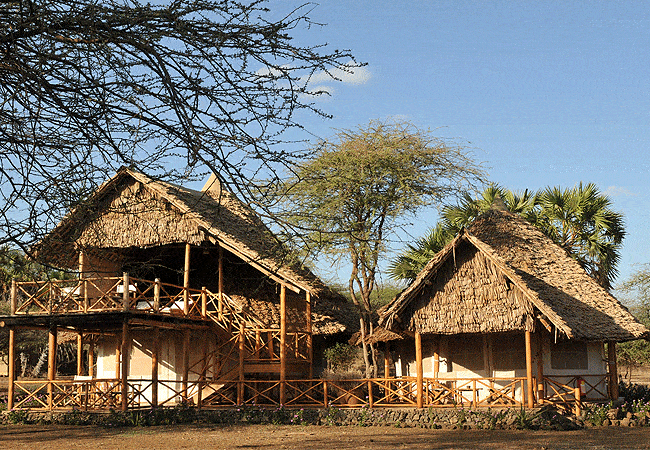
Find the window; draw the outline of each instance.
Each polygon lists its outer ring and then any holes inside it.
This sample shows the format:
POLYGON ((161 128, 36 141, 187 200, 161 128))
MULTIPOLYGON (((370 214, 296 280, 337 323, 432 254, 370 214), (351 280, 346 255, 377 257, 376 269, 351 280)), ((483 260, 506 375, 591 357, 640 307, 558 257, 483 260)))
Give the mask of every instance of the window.
POLYGON ((568 341, 554 344, 551 344, 551 367, 554 369, 584 370, 588 369, 588 352, 586 342, 568 341))
POLYGON ((509 371, 526 368, 525 338, 522 332, 514 334, 493 335, 492 339, 492 350, 494 370, 501 371, 509 371))
POLYGON ((452 363, 452 370, 456 371, 471 370, 469 371, 484 370, 483 345, 483 339, 481 335, 476 336, 458 337, 449 340, 449 347, 452 363))

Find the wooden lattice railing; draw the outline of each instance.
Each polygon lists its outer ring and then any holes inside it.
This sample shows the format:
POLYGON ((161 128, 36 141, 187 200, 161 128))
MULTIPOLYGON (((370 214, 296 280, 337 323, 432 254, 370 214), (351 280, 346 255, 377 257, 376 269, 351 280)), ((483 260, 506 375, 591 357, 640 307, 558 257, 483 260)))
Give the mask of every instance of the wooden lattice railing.
MULTIPOLYGON (((344 407, 415 407, 417 403, 417 380, 411 377, 391 378, 326 380, 322 379, 294 380, 237 380, 237 370, 231 370, 209 379, 203 377, 185 382, 174 380, 158 380, 157 391, 166 393, 160 394, 156 405, 152 402, 153 381, 149 379, 128 380, 128 408, 149 408, 153 406, 171 406, 184 402, 203 408, 225 407, 239 405, 280 406, 280 391, 284 388, 284 407, 305 407, 324 408, 329 406, 344 407)), ((121 407, 122 395, 121 384, 118 379, 96 379, 90 380, 15 381, 16 398, 13 408, 103 410, 121 407)), ((525 405, 525 377, 507 378, 423 379, 423 407, 519 407, 525 405)), ((544 377, 547 395, 538 401, 540 405, 549 404, 571 411, 581 407, 580 396, 576 397, 578 379, 590 379, 585 388, 605 397, 600 387, 606 380, 606 375, 571 376, 568 384, 544 377)))

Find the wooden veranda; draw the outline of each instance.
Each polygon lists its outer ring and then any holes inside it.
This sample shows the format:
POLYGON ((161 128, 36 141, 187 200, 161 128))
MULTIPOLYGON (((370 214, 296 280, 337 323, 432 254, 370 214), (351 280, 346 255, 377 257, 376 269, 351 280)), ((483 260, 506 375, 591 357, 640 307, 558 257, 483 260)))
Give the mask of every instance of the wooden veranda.
MULTIPOLYGON (((421 371, 414 377, 387 377, 368 379, 314 379, 310 319, 305 330, 288 331, 285 288, 280 289, 281 322, 279 330, 264 328, 222 292, 214 293, 204 288, 200 290, 131 277, 126 272, 122 277, 86 278, 75 280, 36 282, 13 282, 11 292, 11 316, 4 318, 9 330, 9 409, 28 408, 55 410, 76 408, 85 410, 134 409, 171 406, 181 403, 207 408, 247 405, 324 408, 333 405, 340 407, 492 407, 528 407, 551 404, 572 410, 580 409, 585 387, 580 388, 578 379, 587 378, 577 375, 568 380, 541 375, 533 376, 531 366, 527 377, 499 378, 424 378, 421 371), (160 378, 158 372, 158 349, 154 347, 151 353, 151 377, 129 378, 128 356, 132 330, 145 328, 155 334, 169 327, 182 330, 184 355, 181 380, 160 378), (49 335, 48 376, 46 380, 17 380, 15 366, 15 332, 24 327, 48 329, 49 335), (120 336, 115 353, 116 372, 121 375, 114 378, 97 378, 93 372, 93 342, 100 333, 114 333, 120 336), (77 376, 57 378, 56 369, 57 333, 62 330, 77 333, 77 376), (187 355, 190 332, 218 336, 219 345, 191 365, 187 355), (307 369, 299 379, 291 376, 297 366, 307 369), (88 369, 84 371, 83 347, 87 348, 88 369), (164 398, 158 396, 162 388, 172 393, 164 398)), ((586 389, 604 399, 619 394, 603 391, 602 385, 612 389, 608 374, 601 374, 596 382, 588 383, 586 389)), ((310 318, 310 297, 307 293, 304 305, 310 318)), ((389 355, 387 351, 384 372, 390 373, 389 355)), ((421 341, 416 336, 416 355, 421 353, 421 341)))

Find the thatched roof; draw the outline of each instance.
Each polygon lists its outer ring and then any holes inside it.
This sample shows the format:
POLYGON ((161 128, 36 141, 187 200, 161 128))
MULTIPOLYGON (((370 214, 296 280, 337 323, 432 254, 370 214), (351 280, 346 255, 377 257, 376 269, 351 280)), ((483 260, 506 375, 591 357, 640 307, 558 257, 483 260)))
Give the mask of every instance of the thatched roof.
POLYGON ((379 324, 391 330, 406 330, 440 334, 481 333, 531 329, 538 323, 571 339, 594 341, 624 341, 647 337, 650 333, 619 301, 587 275, 578 263, 534 226, 518 216, 509 212, 491 209, 476 220, 468 230, 464 230, 429 262, 411 285, 381 311, 379 324))
MULTIPOLYGON (((330 289, 310 271, 296 262, 253 210, 221 186, 212 177, 201 192, 154 179, 127 168, 121 168, 116 175, 106 182, 85 202, 70 213, 39 243, 33 247, 32 252, 38 260, 60 267, 76 268, 78 249, 105 249, 109 251, 134 247, 144 248, 179 243, 199 245, 203 242, 218 244, 274 280, 297 292, 310 292, 314 300, 313 314, 321 319, 321 326, 315 323, 315 330, 341 331, 347 328, 346 320, 335 320, 331 323, 326 323, 332 316, 347 317, 349 312, 345 299, 330 289)), ((267 305, 268 312, 258 307, 260 317, 269 316, 272 305, 267 305)))
MULTIPOLYGON (((382 342, 386 342, 405 339, 408 337, 413 337, 403 333, 399 333, 388 330, 382 327, 375 327, 371 335, 366 336, 365 340, 366 344, 373 344, 382 342)), ((348 341, 349 345, 359 346, 362 342, 361 335, 360 331, 356 331, 348 341)))

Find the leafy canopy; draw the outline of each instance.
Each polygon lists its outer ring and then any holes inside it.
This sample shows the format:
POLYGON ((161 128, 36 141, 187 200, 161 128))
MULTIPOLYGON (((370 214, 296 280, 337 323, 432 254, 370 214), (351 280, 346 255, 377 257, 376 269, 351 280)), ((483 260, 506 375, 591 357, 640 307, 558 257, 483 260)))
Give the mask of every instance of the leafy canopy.
POLYGON ((291 7, 265 1, 178 0, 143 4, 137 0, 14 0, 0 3, 0 222, 0 242, 25 247, 51 229, 70 208, 75 206, 121 166, 128 166, 154 177, 174 181, 200 171, 213 171, 221 180, 250 201, 256 178, 277 179, 276 171, 291 165, 295 156, 282 145, 284 130, 302 127, 295 117, 300 110, 326 116, 313 102, 326 91, 312 91, 311 78, 350 72, 359 67, 347 50, 327 50, 325 45, 300 45, 293 40, 296 29, 317 27, 309 17, 313 4, 291 7), (272 5, 279 10, 270 11, 267 5, 272 5))
POLYGON ((386 249, 388 235, 404 224, 407 218, 426 206, 460 192, 462 188, 478 180, 482 173, 465 147, 450 145, 432 135, 430 131, 421 130, 406 122, 381 122, 375 121, 356 129, 339 131, 332 139, 319 143, 314 149, 314 155, 295 168, 294 175, 287 183, 287 191, 291 204, 291 219, 305 231, 311 249, 345 256, 352 265, 349 287, 353 300, 357 301, 355 293, 360 293, 365 310, 370 310, 369 296, 375 286, 375 278, 379 258, 386 249))
POLYGON ((468 227, 479 215, 488 210, 497 199, 501 200, 511 212, 518 214, 534 225, 564 249, 602 286, 609 289, 618 272, 616 266, 620 257, 620 248, 625 234, 623 216, 612 209, 611 200, 592 183, 585 185, 581 183, 572 188, 548 187, 536 193, 528 191, 516 193, 497 185, 489 186, 475 198, 466 192, 456 205, 446 205, 442 210, 442 220, 430 231, 428 236, 407 247, 390 265, 389 272, 394 279, 413 280, 432 256, 440 250, 464 227, 468 227))

